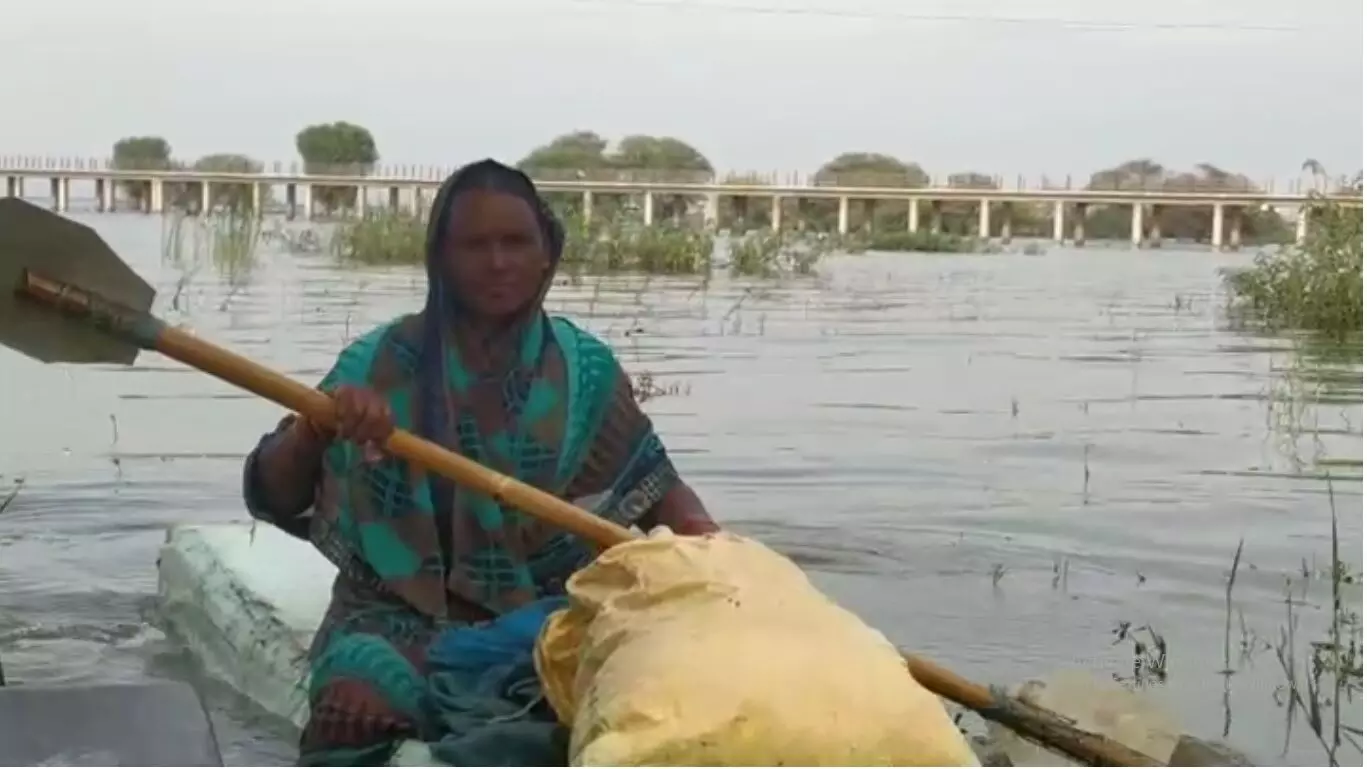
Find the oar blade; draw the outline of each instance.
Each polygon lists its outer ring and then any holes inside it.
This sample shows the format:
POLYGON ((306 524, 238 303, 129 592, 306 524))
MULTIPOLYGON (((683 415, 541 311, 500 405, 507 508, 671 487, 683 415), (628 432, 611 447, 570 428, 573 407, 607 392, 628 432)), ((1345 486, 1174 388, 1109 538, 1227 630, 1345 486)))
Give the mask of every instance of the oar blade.
POLYGON ((130 268, 93 229, 18 198, 0 198, 0 344, 42 362, 132 364, 139 351, 137 347, 82 323, 72 323, 56 312, 16 293, 28 269, 46 278, 70 284, 141 312, 150 311, 156 291, 130 268))

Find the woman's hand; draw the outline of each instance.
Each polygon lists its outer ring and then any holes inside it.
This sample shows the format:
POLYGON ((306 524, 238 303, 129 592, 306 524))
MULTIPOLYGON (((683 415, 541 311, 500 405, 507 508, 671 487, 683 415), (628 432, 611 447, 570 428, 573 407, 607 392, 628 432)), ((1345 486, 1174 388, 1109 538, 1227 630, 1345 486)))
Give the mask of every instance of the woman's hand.
POLYGON ((381 448, 394 429, 392 412, 386 399, 372 389, 342 384, 330 393, 335 405, 335 429, 330 431, 311 422, 311 427, 322 435, 351 442, 361 447, 366 461, 372 463, 380 461, 384 456, 381 448))

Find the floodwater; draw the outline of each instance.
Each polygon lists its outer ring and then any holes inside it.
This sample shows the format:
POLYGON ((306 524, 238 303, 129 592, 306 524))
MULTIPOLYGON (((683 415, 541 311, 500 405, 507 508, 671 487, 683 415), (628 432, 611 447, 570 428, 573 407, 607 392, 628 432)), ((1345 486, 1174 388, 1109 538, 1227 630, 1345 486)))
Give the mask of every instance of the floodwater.
MULTIPOLYGON (((1142 681, 1196 735, 1227 739, 1262 763, 1323 763, 1325 753, 1296 716, 1286 752, 1281 666, 1263 644, 1286 626, 1288 577, 1300 644, 1325 637, 1332 485, 1345 557, 1361 568, 1361 373, 1349 369, 1346 396, 1307 404, 1282 345, 1225 330, 1218 270, 1251 257, 1169 249, 1139 252, 1102 247, 995 256, 865 255, 829 260, 820 278, 777 283, 592 280, 555 289, 551 304, 611 340, 631 372, 648 371, 668 393, 647 404, 683 472, 725 525, 766 540, 803 563, 824 589, 900 643, 979 681, 1007 684, 1072 666, 1129 679, 1136 669, 1133 644, 1115 641, 1118 626, 1150 626, 1167 640, 1166 682, 1142 681), (1226 580, 1239 540, 1245 548, 1233 596, 1232 676, 1225 677, 1226 580)), ((238 485, 242 457, 281 410, 152 353, 130 369, 48 367, 1 350, 0 490, 23 478, 23 488, 0 520, 0 658, 12 683, 97 682, 196 676, 195 668, 157 628, 155 559, 166 525, 244 519, 238 485)), ((421 302, 422 280, 413 270, 338 270, 324 257, 268 253, 248 280, 226 281, 212 268, 163 263, 160 222, 135 215, 84 216, 159 289, 159 312, 173 322, 312 383, 348 338, 421 302)), ((291 762, 293 734, 220 687, 205 687, 230 762, 291 762)), ((1353 704, 1344 720, 1361 724, 1361 705, 1353 704)))

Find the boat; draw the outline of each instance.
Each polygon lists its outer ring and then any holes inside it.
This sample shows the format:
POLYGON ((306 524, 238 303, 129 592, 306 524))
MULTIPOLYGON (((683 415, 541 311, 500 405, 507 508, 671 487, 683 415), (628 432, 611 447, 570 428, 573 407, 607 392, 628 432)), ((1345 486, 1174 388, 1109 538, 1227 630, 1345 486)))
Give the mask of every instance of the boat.
POLYGON ((160 617, 168 633, 185 647, 207 674, 226 683, 268 713, 302 727, 307 716, 306 685, 306 658, 310 644, 327 608, 336 569, 312 546, 269 525, 240 524, 170 526, 158 557, 158 592, 160 617))
MULTIPOLYGON (((237 523, 209 525, 175 525, 169 528, 157 560, 159 611, 166 633, 182 644, 207 674, 228 684, 262 710, 302 728, 307 718, 307 653, 328 606, 337 569, 310 544, 267 524, 237 523)), ((391 766, 439 766, 424 742, 406 741, 389 761, 391 766)))
MULTIPOLYGON (((327 608, 336 569, 314 547, 269 525, 238 524, 172 525, 157 558, 160 613, 167 634, 184 646, 206 673, 233 687, 265 712, 302 727, 307 715, 306 681, 308 648, 327 608)), ((158 682, 94 687, 0 686, 0 765, 140 765, 223 766, 207 712, 197 692, 186 682, 158 682)), ((1171 765, 1248 765, 1246 758, 1181 733, 1165 714, 1118 686, 1100 686, 1069 672, 1017 687, 1016 694, 1070 715, 1099 732, 1156 756, 1171 753, 1171 765)), ((1058 765, 1067 761, 996 728, 974 744, 984 765, 1058 765)), ((429 766, 437 764, 423 743, 408 742, 389 761, 394 766, 429 766)))

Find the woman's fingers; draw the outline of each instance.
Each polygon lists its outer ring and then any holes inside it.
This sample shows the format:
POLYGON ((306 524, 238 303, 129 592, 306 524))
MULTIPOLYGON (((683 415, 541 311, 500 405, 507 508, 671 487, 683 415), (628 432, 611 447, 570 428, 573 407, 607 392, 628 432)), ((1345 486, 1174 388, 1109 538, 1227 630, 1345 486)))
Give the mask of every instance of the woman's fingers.
POLYGON ((383 457, 380 447, 393 430, 392 412, 386 400, 372 390, 345 386, 337 389, 333 396, 337 410, 337 432, 339 437, 362 446, 367 461, 377 461, 383 457))
POLYGON ((392 416, 388 403, 373 393, 370 393, 363 407, 363 414, 357 439, 359 441, 380 444, 388 438, 393 429, 392 416))
POLYGON ((333 395, 336 410, 337 434, 339 438, 346 440, 353 440, 358 429, 362 413, 362 404, 358 402, 358 391, 354 388, 346 386, 338 388, 333 395))

